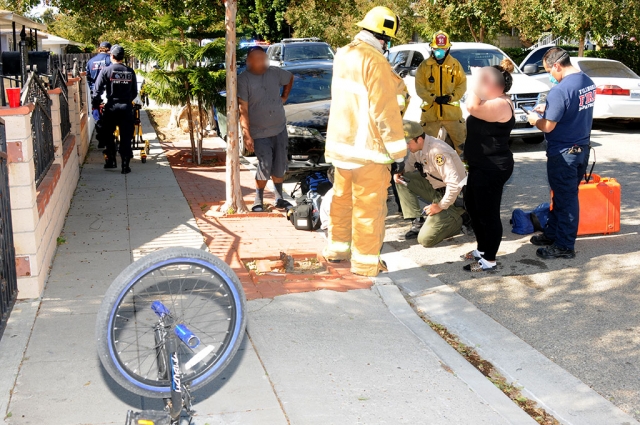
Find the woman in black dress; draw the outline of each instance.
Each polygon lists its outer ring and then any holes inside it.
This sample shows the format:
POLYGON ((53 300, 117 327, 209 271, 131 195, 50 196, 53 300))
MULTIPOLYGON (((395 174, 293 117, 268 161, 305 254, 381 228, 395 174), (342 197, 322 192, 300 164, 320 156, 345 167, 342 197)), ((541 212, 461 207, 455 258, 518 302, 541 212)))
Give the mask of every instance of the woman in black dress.
POLYGON ((503 234, 503 230, 500 215, 500 206, 504 186, 511 176, 514 165, 513 155, 509 147, 510 134, 515 124, 514 111, 510 96, 506 94, 512 86, 513 63, 508 59, 504 59, 500 65, 481 68, 477 74, 475 90, 471 91, 465 104, 470 115, 467 120, 467 135, 464 151, 464 155, 469 167, 468 179, 464 198, 467 211, 471 217, 473 229, 477 239, 477 248, 462 257, 473 262, 464 266, 464 270, 473 272, 496 271, 496 257, 503 234))

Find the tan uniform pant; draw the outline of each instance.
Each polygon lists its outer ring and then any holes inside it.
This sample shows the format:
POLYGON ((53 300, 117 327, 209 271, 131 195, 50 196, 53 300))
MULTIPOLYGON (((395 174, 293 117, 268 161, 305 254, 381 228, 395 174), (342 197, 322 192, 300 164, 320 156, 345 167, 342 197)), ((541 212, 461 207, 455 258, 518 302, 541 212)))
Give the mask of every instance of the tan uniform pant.
POLYGON ((452 141, 454 149, 455 149, 459 156, 463 153, 463 146, 466 140, 467 133, 466 126, 464 119, 457 121, 439 121, 422 123, 424 133, 433 137, 437 137, 441 127, 444 127, 452 141))
POLYGON ((384 164, 369 164, 352 170, 336 168, 333 187, 334 193, 330 209, 330 225, 328 231, 329 242, 324 251, 324 256, 329 260, 347 260, 351 257, 351 273, 366 276, 377 276, 380 270, 379 263, 379 255, 383 243, 385 231, 385 219, 387 215, 387 192, 391 179, 389 166, 384 164))

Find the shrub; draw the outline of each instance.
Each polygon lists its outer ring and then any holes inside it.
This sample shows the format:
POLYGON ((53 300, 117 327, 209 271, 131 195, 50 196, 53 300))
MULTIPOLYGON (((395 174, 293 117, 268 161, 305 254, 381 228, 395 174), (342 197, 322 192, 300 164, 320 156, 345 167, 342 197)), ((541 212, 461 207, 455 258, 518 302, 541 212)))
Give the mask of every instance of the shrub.
POLYGON ((529 51, 524 48, 504 48, 503 51, 514 61, 517 66, 521 65, 520 64, 525 58, 528 55, 529 51))
POLYGON ((586 51, 584 56, 590 57, 610 59, 619 61, 623 63, 633 70, 635 73, 640 75, 640 44, 636 41, 632 41, 625 37, 616 41, 613 49, 605 49, 597 51, 586 51))

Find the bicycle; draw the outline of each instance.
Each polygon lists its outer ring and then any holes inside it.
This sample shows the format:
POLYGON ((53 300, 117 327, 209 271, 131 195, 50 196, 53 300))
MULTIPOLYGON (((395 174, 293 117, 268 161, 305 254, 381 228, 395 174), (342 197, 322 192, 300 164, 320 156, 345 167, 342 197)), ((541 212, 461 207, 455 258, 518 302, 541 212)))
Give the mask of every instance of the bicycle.
POLYGON ((98 355, 105 369, 114 380, 126 389, 140 396, 165 399, 165 411, 128 411, 125 425, 178 425, 183 411, 188 415, 190 423, 193 413, 191 392, 203 387, 219 375, 234 357, 243 338, 246 325, 245 296, 239 279, 230 267, 218 258, 202 250, 180 247, 156 251, 132 263, 119 274, 107 291, 97 316, 96 329, 98 355))

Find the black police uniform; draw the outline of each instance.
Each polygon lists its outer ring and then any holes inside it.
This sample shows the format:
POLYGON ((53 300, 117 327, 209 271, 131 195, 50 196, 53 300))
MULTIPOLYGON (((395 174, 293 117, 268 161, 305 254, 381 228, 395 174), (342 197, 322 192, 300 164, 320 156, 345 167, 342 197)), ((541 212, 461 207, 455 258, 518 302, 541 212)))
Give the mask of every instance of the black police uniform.
POLYGON ((107 66, 111 65, 110 54, 108 53, 99 53, 90 59, 87 63, 87 80, 90 90, 93 91, 95 82, 100 71, 107 66))
POLYGON ((104 108, 102 118, 98 121, 100 125, 96 129, 96 137, 99 143, 99 147, 106 147, 105 152, 108 158, 104 168, 117 168, 115 158, 116 150, 115 141, 113 136, 116 126, 119 126, 120 142, 119 152, 122 160, 122 173, 130 172, 129 161, 133 156, 132 143, 134 128, 134 118, 132 102, 137 97, 137 82, 134 70, 121 63, 113 63, 101 71, 97 77, 92 99, 92 107, 97 110, 101 103, 102 94, 106 89, 107 102, 104 108))

